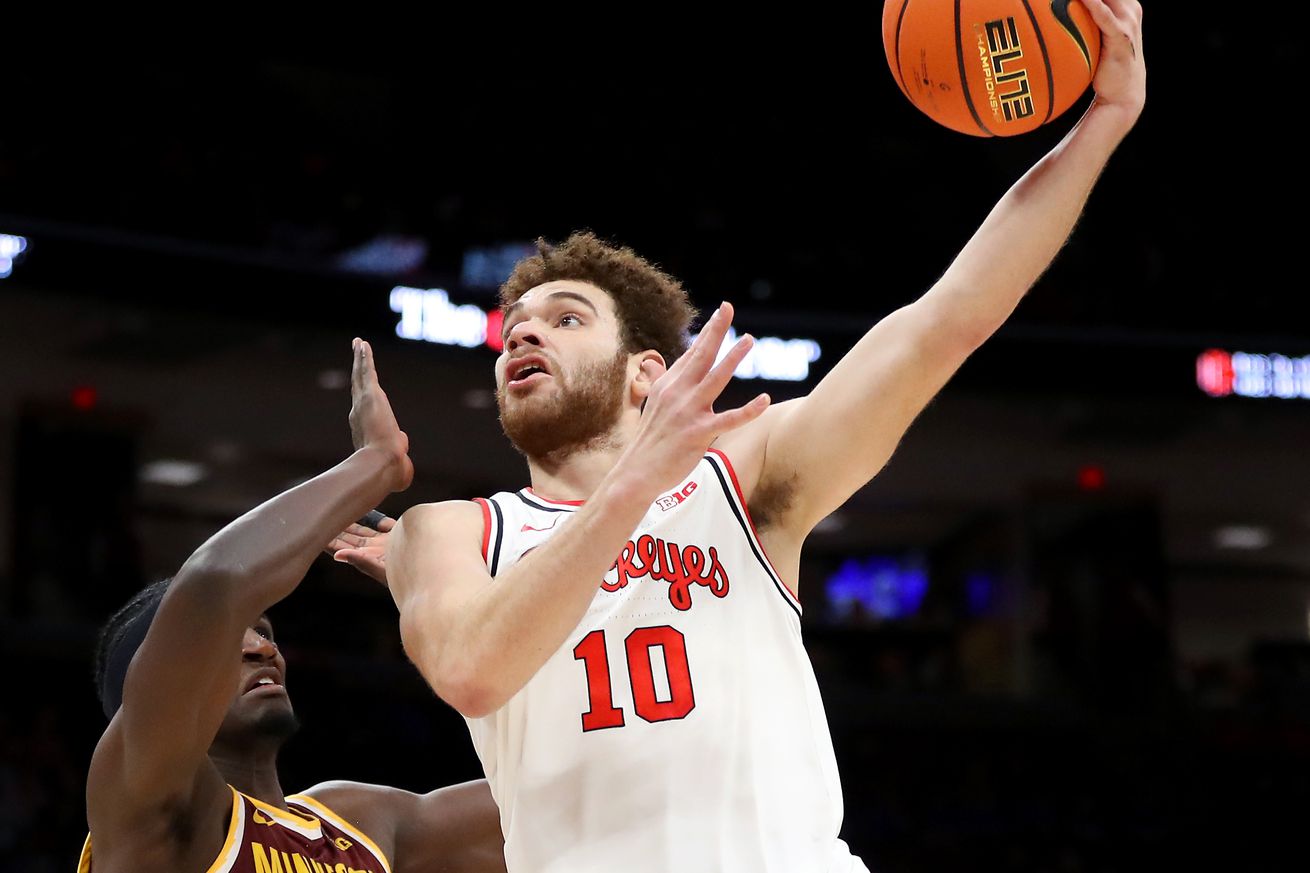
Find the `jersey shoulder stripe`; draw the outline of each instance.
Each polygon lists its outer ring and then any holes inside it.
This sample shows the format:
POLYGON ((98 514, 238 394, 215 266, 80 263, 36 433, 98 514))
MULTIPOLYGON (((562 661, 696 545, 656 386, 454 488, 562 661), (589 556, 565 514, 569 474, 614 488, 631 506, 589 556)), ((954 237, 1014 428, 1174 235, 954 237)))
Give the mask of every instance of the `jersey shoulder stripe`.
POLYGON ((370 852, 374 855, 387 873, 391 873, 391 868, 387 858, 383 852, 372 839, 333 811, 320 801, 307 795, 299 794, 286 797, 288 804, 293 804, 328 821, 338 829, 352 836, 370 852))
POLYGON ((504 535, 504 513, 496 498, 474 498, 482 508, 483 520, 482 556, 490 571, 493 578, 498 570, 500 556, 504 535))
POLYGON ((549 505, 533 495, 521 491, 514 493, 516 497, 525 504, 530 507, 541 511, 552 512, 571 512, 576 510, 576 507, 569 505, 549 505))
POLYGON ((312 815, 306 815, 296 810, 284 810, 248 795, 242 795, 255 808, 254 819, 255 824, 265 824, 274 823, 308 840, 317 840, 323 837, 321 822, 312 815))
POLYGON ((504 527, 504 513, 498 501, 493 497, 488 499, 492 512, 491 556, 489 563, 489 572, 493 577, 497 574, 505 536, 504 527))
POLYGON ((492 527, 491 520, 491 512, 486 498, 474 498, 472 501, 478 504, 481 510, 483 522, 483 532, 481 546, 481 554, 484 561, 489 563, 489 544, 492 527))
POLYGON ((233 801, 233 808, 230 820, 227 838, 219 855, 206 873, 227 873, 235 864, 244 841, 245 821, 245 805, 242 801, 242 795, 233 787, 229 785, 233 801))
POLYGON ((751 551, 780 594, 799 619, 802 613, 801 603, 782 580, 759 539, 734 470, 726 454, 719 450, 711 448, 705 457, 723 489, 729 507, 737 523, 741 527, 751 551))

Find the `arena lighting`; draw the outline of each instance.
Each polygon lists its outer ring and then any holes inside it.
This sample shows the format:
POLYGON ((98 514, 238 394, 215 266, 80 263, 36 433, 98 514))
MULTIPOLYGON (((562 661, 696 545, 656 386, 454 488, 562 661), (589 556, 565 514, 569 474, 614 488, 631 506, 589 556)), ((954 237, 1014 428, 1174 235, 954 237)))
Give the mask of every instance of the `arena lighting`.
POLYGON ((74 388, 69 396, 73 407, 82 411, 88 411, 92 409, 96 406, 98 397, 97 391, 93 386, 83 385, 74 388))
POLYGON ((454 345, 469 348, 483 345, 487 338, 487 314, 475 305, 456 305, 450 302, 447 292, 442 289, 420 289, 397 285, 390 293, 390 309, 401 316, 396 328, 397 335, 405 339, 420 340, 443 345, 454 345))
POLYGON ((318 386, 322 389, 332 391, 346 389, 350 383, 350 376, 344 369, 328 369, 322 371, 318 374, 317 381, 318 386))
MULTIPOLYGON (((817 360, 822 353, 817 341, 806 339, 795 339, 785 340, 774 337, 756 337, 754 347, 733 373, 735 377, 746 379, 763 379, 775 381, 802 381, 808 377, 810 364, 817 360)), ((726 356, 739 336, 731 327, 716 357, 716 362, 726 356)))
POLYGON ((141 468, 139 477, 142 482, 176 487, 185 487, 203 480, 208 474, 208 468, 201 463, 174 459, 164 459, 147 463, 141 468))
POLYGON ((395 234, 382 234, 363 244, 338 256, 336 261, 340 267, 348 271, 367 274, 398 275, 418 269, 426 260, 428 253, 428 243, 422 239, 395 234))
POLYGON ((464 255, 461 272, 461 282, 464 287, 494 290, 507 280, 516 264, 524 258, 536 254, 536 246, 528 242, 516 242, 497 245, 469 248, 464 255))
POLYGON ((1077 481, 1079 488, 1085 491, 1094 491, 1101 490, 1105 485, 1105 473, 1103 467, 1088 464, 1080 468, 1077 474, 1077 481))
POLYGON ((1260 398, 1270 397, 1310 399, 1310 355, 1296 358, 1278 354, 1255 354, 1211 349, 1199 354, 1196 363, 1196 378, 1198 387, 1212 397, 1238 396, 1260 398))
POLYGON ((28 243, 27 239, 21 236, 0 234, 0 279, 6 278, 11 275, 14 261, 20 254, 26 250, 28 243))
POLYGON ((1268 529, 1263 527, 1250 525, 1231 525, 1218 528, 1214 533, 1214 542, 1217 547, 1226 549, 1249 550, 1258 550, 1266 548, 1271 542, 1272 538, 1268 529))
MULTIPOLYGON (((441 288, 423 289, 397 285, 390 291, 390 309, 400 316, 395 333, 403 339, 470 348, 484 345, 498 352, 501 348, 500 336, 501 314, 497 309, 487 312, 474 305, 457 305, 450 301, 448 292, 441 288)), ((810 339, 784 339, 776 337, 757 337, 754 348, 733 373, 737 378, 779 381, 802 381, 808 378, 811 364, 822 356, 819 343, 810 339)), ((737 332, 730 330, 718 354, 721 360, 737 339, 737 332)))
POLYGON ((876 555, 863 558, 847 558, 825 583, 830 619, 839 623, 858 619, 864 616, 879 619, 896 619, 909 617, 917 613, 930 585, 924 562, 916 556, 888 556, 876 555))

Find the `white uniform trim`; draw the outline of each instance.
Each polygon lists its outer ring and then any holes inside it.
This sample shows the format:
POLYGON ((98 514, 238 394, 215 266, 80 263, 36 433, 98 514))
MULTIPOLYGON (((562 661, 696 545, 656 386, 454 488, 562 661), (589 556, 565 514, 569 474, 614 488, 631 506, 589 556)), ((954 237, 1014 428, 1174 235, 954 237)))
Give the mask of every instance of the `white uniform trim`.
POLYGON ((474 501, 482 508, 484 527, 484 534, 482 548, 482 554, 492 576, 496 574, 499 568, 501 547, 503 540, 503 514, 501 508, 495 501, 477 497, 474 501))
POLYGON ((285 811, 247 795, 243 795, 256 809, 258 814, 262 814, 271 819, 279 825, 311 841, 321 839, 323 835, 320 821, 312 816, 307 816, 295 811, 285 811))
POLYGON ((236 789, 228 786, 232 794, 233 808, 226 841, 218 857, 208 869, 207 873, 228 873, 234 866, 243 843, 245 824, 245 805, 240 794, 236 789))

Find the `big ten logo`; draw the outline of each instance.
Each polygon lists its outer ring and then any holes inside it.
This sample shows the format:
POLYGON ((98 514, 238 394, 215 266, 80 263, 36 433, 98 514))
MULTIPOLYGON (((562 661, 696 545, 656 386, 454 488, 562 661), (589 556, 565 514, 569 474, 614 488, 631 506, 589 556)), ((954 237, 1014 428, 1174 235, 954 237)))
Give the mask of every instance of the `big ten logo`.
POLYGON ((1010 122, 1031 116, 1034 112, 1027 68, 1022 65, 1023 51, 1014 17, 987 21, 977 35, 977 45, 990 111, 995 119, 1010 122))
POLYGON ((677 506, 686 500, 697 489, 697 483, 693 481, 688 483, 684 488, 680 490, 659 498, 656 502, 662 511, 667 511, 677 506))

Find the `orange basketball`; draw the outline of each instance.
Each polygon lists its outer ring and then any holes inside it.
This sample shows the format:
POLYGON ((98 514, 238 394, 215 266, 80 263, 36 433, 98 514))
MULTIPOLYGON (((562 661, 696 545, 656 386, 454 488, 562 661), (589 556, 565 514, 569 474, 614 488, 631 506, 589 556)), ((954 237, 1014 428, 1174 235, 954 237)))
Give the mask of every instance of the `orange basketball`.
POLYGON ((978 136, 1010 136, 1028 132, 1060 116, 1086 91, 1095 73, 1100 54, 1100 31, 1079 0, 885 0, 883 16, 884 48, 894 79, 912 103, 935 121, 954 130, 978 136))

